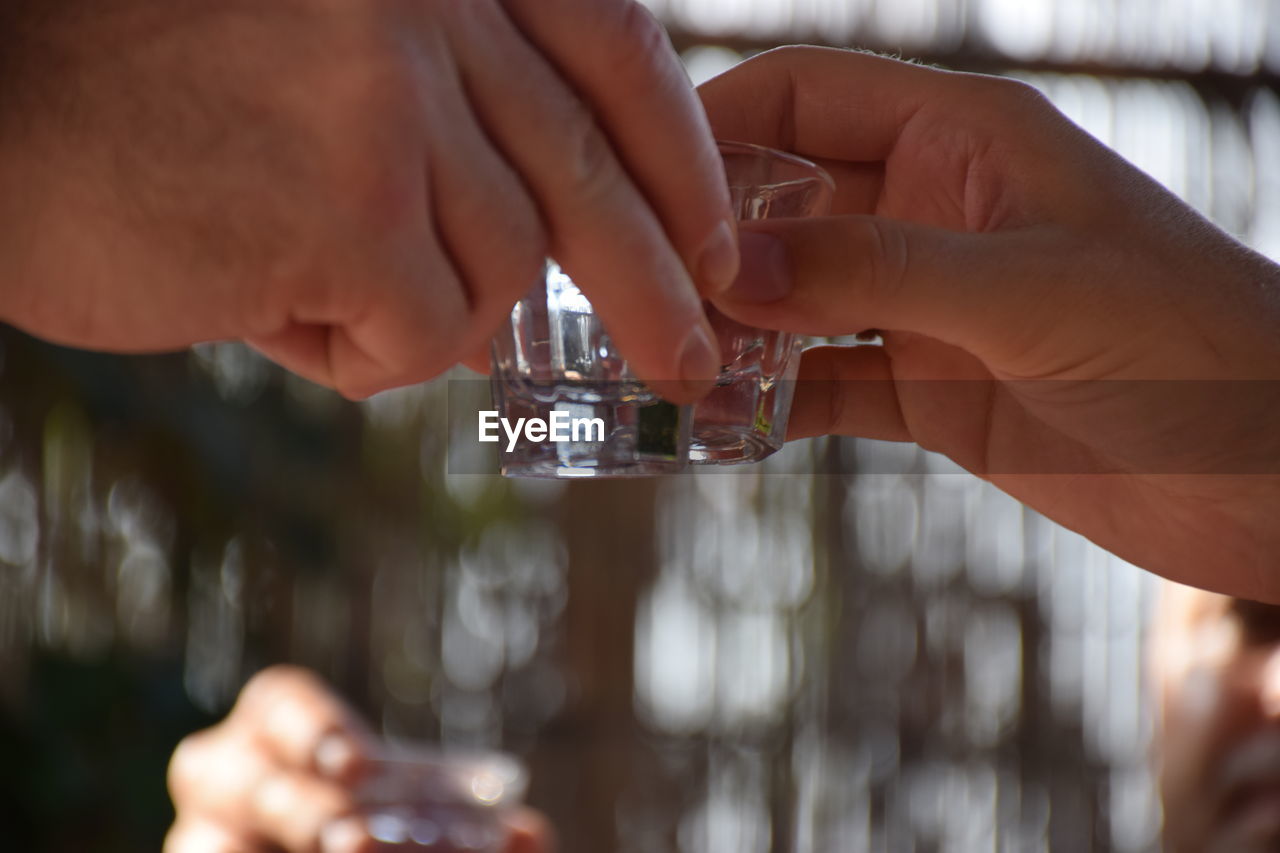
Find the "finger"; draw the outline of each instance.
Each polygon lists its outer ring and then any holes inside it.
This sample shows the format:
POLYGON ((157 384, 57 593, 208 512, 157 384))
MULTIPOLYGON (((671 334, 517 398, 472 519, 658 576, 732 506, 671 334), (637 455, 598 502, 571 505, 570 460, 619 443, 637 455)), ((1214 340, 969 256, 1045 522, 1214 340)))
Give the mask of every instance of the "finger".
POLYGON ((333 331, 331 326, 319 324, 304 324, 290 322, 282 328, 246 339, 246 344, 267 358, 294 373, 312 382, 330 388, 334 388, 334 378, 330 355, 330 341, 333 331))
POLYGON ((180 816, 167 834, 164 842, 163 853, 263 853, 253 840, 226 828, 218 823, 200 816, 180 816))
MULTIPOLYGON (((661 223, 623 166, 590 106, 577 96, 493 3, 453 4, 454 42, 469 46, 459 57, 466 84, 486 130, 514 165, 539 203, 550 240, 550 252, 590 298, 611 336, 636 373, 644 379, 675 381, 667 393, 678 402, 690 401, 706 390, 719 368, 720 357, 702 309, 700 297, 661 223)), ((552 19, 564 16, 543 10, 540 14, 552 19)), ((596 37, 592 35, 573 47, 579 49, 596 37)))
POLYGON ((818 162, 830 172, 838 185, 832 211, 837 214, 881 214, 933 223, 963 215, 971 230, 988 230, 989 204, 997 202, 1006 221, 1029 220, 1046 212, 1037 199, 1060 199, 1093 185, 1077 177, 1100 147, 1076 128, 1032 86, 1010 78, 942 70, 858 52, 812 47, 786 47, 755 56, 698 87, 716 136, 790 150, 818 162), (1069 152, 1063 144, 1064 133, 1077 136, 1081 143, 1069 152), (925 194, 910 185, 912 177, 931 189, 925 194), (1005 192, 991 192, 992 179, 1007 186, 1005 192), (1009 189, 1022 187, 1021 198, 1015 202, 1009 189), (1056 163, 1062 168, 1046 169, 1045 163, 1056 163))
POLYGON ((460 349, 465 345, 470 311, 458 273, 446 259, 426 250, 425 264, 415 262, 401 274, 391 273, 385 280, 367 285, 371 293, 367 314, 344 317, 333 325, 327 347, 333 387, 349 399, 360 400, 387 389, 418 383, 432 378, 455 363, 460 349))
POLYGON ((229 728, 224 724, 193 734, 181 741, 170 758, 167 770, 167 787, 178 814, 218 814, 225 789, 243 789, 264 772, 268 762, 259 756, 241 756, 243 739, 235 737, 229 728))
POLYGON ((904 421, 889 357, 882 346, 856 346, 852 347, 815 347, 803 353, 789 420, 787 439, 792 440, 822 435, 842 435, 891 441, 911 441, 912 437, 904 421))
POLYGON ((429 161, 428 192, 435 231, 466 288, 470 309, 470 328, 461 345, 464 351, 486 344, 516 301, 529 291, 543 271, 548 246, 537 209, 518 175, 497 153, 466 100, 456 69, 451 65, 432 68, 424 77, 420 117, 433 126, 423 128, 429 161))
POLYGON ((630 175, 660 217, 671 240, 705 295, 721 291, 732 282, 738 261, 734 241, 735 224, 720 160, 703 110, 664 29, 647 9, 632 0, 504 0, 504 5, 523 33, 556 63, 560 72, 592 107, 630 175))
POLYGON ((248 801, 248 824, 262 837, 290 851, 313 851, 322 850, 326 853, 353 853, 372 848, 372 841, 359 818, 353 815, 357 806, 349 792, 342 787, 306 774, 282 771, 267 776, 259 782, 248 801))
POLYGON ((351 399, 363 399, 381 390, 425 381, 455 363, 468 325, 469 306, 462 282, 446 257, 421 246, 428 241, 421 231, 412 250, 399 251, 399 264, 394 256, 363 266, 351 265, 352 272, 335 272, 332 284, 314 289, 320 294, 280 295, 279 300, 292 304, 275 313, 281 319, 266 329, 246 335, 245 342, 271 360, 307 379, 333 389, 351 399))
POLYGON ((275 666, 258 673, 244 688, 227 722, 263 749, 281 767, 341 781, 350 781, 360 774, 364 761, 372 750, 370 736, 358 716, 349 708, 310 671, 299 667, 275 666))
MULTIPOLYGON (((324 242, 297 250, 303 260, 252 290, 251 327, 242 334, 248 343, 283 366, 352 398, 362 398, 383 389, 425 380, 455 364, 469 326, 469 299, 461 277, 438 238, 431 216, 424 136, 406 119, 400 132, 387 133, 384 122, 349 122, 325 138, 333 146, 332 159, 343 166, 334 169, 335 201, 322 212, 324 242)), ((412 100, 416 86, 362 87, 358 114, 416 114, 421 111, 412 100), (370 103, 381 96, 387 103, 370 103)))
MULTIPOLYGON (((1017 231, 974 235, 877 217, 847 216, 752 223, 743 229, 743 272, 731 290, 714 301, 717 308, 742 323, 812 335, 850 335, 868 328, 912 331, 958 347, 992 364, 1027 363, 1027 354, 1044 345, 1045 331, 1059 325, 1063 295, 1055 283, 1062 280, 1086 282, 1071 293, 1077 314, 1084 311, 1100 333, 1123 334, 1116 313, 1104 311, 1088 291, 1098 276, 1079 264, 1088 264, 1068 234, 1049 228, 1028 228, 1017 231)), ((1112 301, 1125 297, 1112 292, 1112 301)))
MULTIPOLYGON (((889 157, 905 127, 927 102, 935 107, 971 87, 995 79, 981 75, 949 72, 859 52, 806 46, 780 48, 753 57, 700 86, 698 91, 716 136, 779 148, 812 158, 851 162, 879 162, 889 157)), ((1020 85, 1006 80, 1008 87, 1020 85)))
POLYGON ((236 829, 243 837, 300 851, 319 850, 324 842, 326 853, 337 846, 359 849, 365 841, 347 830, 355 805, 348 789, 309 773, 281 769, 256 742, 224 724, 216 729, 187 738, 179 746, 170 762, 169 785, 180 818, 198 818, 236 829))

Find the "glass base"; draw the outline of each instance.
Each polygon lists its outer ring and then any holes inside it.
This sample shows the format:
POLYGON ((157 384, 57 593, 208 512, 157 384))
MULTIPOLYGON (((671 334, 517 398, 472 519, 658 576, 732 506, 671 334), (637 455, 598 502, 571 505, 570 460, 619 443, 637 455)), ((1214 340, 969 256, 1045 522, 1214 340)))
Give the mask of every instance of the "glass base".
POLYGON ((778 451, 782 444, 765 437, 749 427, 723 426, 701 426, 691 439, 690 460, 695 465, 728 465, 760 461, 778 451))
POLYGON ((564 465, 555 459, 523 459, 517 462, 503 462, 499 469, 503 476, 510 477, 544 479, 571 479, 647 477, 678 473, 688 468, 685 464, 672 461, 638 461, 634 462, 564 465))
POLYGON ((696 405, 690 449, 691 462, 701 465, 746 463, 760 461, 781 449, 784 443, 799 364, 799 345, 788 341, 778 349, 786 355, 779 366, 754 364, 731 373, 723 374, 716 386, 696 405))

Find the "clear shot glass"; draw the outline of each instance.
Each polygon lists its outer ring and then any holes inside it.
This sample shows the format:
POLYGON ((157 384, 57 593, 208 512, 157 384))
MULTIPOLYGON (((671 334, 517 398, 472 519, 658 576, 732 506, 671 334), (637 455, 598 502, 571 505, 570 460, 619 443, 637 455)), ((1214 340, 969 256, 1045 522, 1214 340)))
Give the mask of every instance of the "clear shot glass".
MULTIPOLYGON (((798 368, 801 339, 795 334, 744 326, 707 305, 709 320, 718 337, 723 362, 719 377, 711 392, 697 404, 693 418, 690 457, 695 464, 733 464, 760 460, 779 450, 784 442, 798 368)), ((719 145, 735 213, 739 221, 820 216, 829 212, 835 182, 822 168, 804 158, 748 143, 721 141, 719 145)))
POLYGON ((506 476, 553 478, 586 477, 635 477, 675 473, 687 467, 690 451, 692 407, 669 404, 635 378, 586 298, 558 265, 548 260, 541 281, 514 306, 508 322, 492 343, 491 393, 505 429, 518 430, 532 423, 539 424, 540 433, 520 432, 511 449, 499 447, 501 473, 506 476))
POLYGON ((452 753, 425 746, 388 748, 385 752, 366 761, 366 773, 357 791, 357 799, 370 835, 383 845, 433 853, 502 853, 507 835, 503 815, 521 804, 527 787, 527 771, 515 757, 499 752, 452 753))
MULTIPOLYGON (((548 261, 542 279, 514 307, 508 322, 493 341, 491 386, 498 415, 509 428, 537 422, 538 431, 515 440, 510 449, 500 446, 500 465, 503 475, 529 477, 625 477, 677 473, 688 464, 727 464, 760 460, 783 446, 801 343, 796 335, 744 326, 706 306, 721 347, 722 368, 714 389, 695 407, 668 404, 636 379, 584 295, 556 264, 548 261)), ((746 143, 720 142, 719 146, 737 216, 741 220, 823 215, 828 210, 835 183, 819 166, 799 157, 746 143)))

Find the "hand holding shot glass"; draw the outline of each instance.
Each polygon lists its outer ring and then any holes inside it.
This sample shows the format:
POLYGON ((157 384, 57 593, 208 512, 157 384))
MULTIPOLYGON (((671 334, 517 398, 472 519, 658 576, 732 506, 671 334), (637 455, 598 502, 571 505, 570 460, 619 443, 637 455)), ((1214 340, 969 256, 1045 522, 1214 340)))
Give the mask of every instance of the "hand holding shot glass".
MULTIPOLYGON (((499 420, 527 428, 499 446, 502 474, 520 477, 629 477, 676 473, 692 464, 729 464, 758 461, 782 448, 802 343, 794 334, 745 326, 706 306, 721 349, 721 370, 713 390, 694 406, 675 406, 635 378, 587 299, 560 267, 549 260, 542 280, 518 303, 492 345, 492 390, 499 420)), ((783 152, 744 143, 719 142, 734 211, 740 221, 825 215, 835 187, 832 179, 814 163, 783 152)))
POLYGON ((518 757, 492 749, 451 750, 436 745, 378 739, 342 698, 310 670, 278 664, 255 675, 242 690, 230 714, 217 725, 185 737, 172 756, 167 780, 177 816, 164 845, 165 853, 301 853, 365 853, 374 849, 450 853, 552 853, 552 832, 544 817, 522 804, 529 774, 518 757))

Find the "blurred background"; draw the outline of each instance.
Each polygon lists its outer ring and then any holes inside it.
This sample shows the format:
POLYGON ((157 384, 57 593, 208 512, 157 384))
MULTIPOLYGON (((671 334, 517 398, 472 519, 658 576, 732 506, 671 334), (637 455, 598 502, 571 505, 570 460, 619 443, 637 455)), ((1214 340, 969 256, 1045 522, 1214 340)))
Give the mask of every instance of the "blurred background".
MULTIPOLYGON (((238 345, 217 344, 172 357, 124 358, 71 352, 0 330, 0 820, 9 850, 63 852, 156 850, 172 814, 164 790, 164 763, 179 738, 222 715, 249 674, 283 660, 314 667, 389 735, 512 749, 533 766, 532 802, 552 817, 567 853, 828 853, 832 851, 1155 851, 1161 814, 1147 759, 1152 723, 1141 674, 1142 638, 1156 582, 939 459, 908 446, 828 439, 798 443, 758 468, 639 482, 538 483, 446 474, 448 410, 443 382, 385 394, 358 406, 283 373, 238 345)), ((955 68, 1016 75, 1041 88, 1070 116, 1247 243, 1280 258, 1280 1, 1260 0, 651 0, 697 81, 776 43, 805 42, 870 48, 955 68)))

